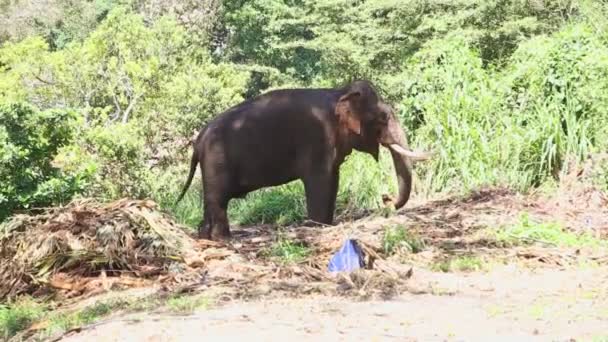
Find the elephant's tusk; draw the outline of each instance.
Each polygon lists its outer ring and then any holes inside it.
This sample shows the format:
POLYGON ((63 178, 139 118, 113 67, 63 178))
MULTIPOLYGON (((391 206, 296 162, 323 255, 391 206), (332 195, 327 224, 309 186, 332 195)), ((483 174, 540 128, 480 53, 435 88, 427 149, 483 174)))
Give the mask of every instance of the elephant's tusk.
POLYGON ((410 158, 414 160, 426 160, 430 158, 432 154, 433 153, 425 152, 415 152, 404 149, 404 148, 397 144, 390 144, 389 147, 394 151, 406 157, 410 158))

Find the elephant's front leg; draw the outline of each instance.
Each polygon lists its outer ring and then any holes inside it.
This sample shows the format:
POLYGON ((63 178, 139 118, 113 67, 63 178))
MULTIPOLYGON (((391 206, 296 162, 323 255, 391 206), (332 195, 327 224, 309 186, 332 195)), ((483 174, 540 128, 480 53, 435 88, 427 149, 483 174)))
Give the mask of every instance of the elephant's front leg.
POLYGON ((326 224, 333 224, 333 219, 338 188, 339 178, 337 170, 329 172, 318 172, 310 175, 304 179, 304 183, 306 195, 308 218, 316 222, 326 224))

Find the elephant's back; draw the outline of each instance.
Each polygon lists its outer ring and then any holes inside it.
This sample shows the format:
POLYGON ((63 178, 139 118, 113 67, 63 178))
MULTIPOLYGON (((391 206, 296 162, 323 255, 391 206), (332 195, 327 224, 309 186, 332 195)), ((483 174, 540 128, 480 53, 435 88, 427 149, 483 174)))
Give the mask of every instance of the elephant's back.
MULTIPOLYGON (((324 91, 303 89, 305 90, 285 90, 273 91, 246 102, 225 113, 217 123, 213 140, 223 146, 228 161, 239 174, 258 180, 266 178, 264 174, 272 175, 273 179, 289 179, 302 168, 300 161, 309 160, 311 155, 324 155, 330 138, 333 117, 330 112, 332 108, 331 97, 324 91)), ((244 184, 252 181, 243 179, 244 184)))

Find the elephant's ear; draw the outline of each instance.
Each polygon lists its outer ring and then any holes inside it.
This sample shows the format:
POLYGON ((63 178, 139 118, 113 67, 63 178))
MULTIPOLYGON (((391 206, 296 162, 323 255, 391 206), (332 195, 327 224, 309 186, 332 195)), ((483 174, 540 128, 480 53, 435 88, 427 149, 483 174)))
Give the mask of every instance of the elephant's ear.
POLYGON ((361 134, 361 124, 359 119, 353 110, 353 102, 360 97, 360 92, 350 92, 340 97, 335 110, 338 117, 339 124, 343 127, 356 133, 357 134, 361 134))

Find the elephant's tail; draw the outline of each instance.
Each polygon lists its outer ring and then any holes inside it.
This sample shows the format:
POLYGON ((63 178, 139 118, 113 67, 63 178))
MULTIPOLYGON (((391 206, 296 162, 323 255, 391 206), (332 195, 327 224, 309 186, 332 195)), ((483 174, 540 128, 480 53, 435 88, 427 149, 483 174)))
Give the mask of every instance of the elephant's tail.
POLYGON ((175 204, 179 203, 180 201, 184 196, 189 187, 190 187, 191 183, 196 171, 198 162, 198 155, 195 147, 192 155, 189 174, 185 185, 180 195, 176 201, 175 204))

